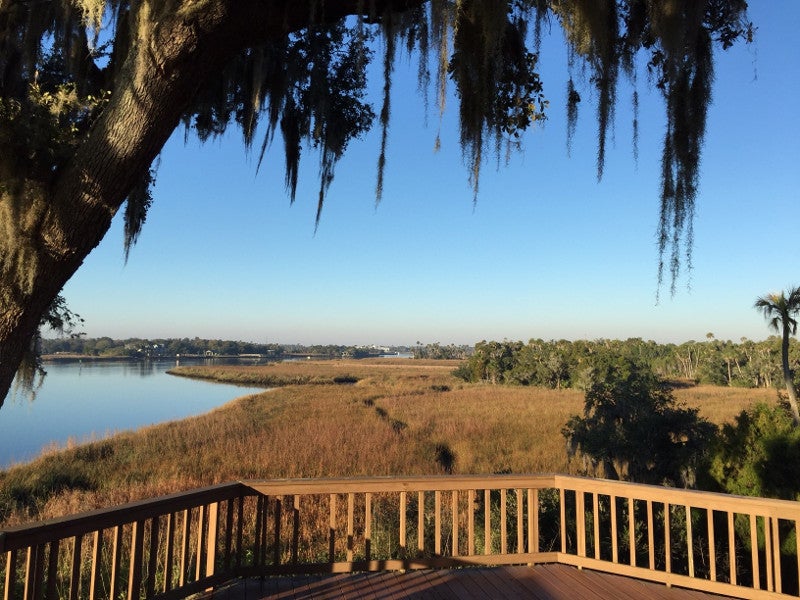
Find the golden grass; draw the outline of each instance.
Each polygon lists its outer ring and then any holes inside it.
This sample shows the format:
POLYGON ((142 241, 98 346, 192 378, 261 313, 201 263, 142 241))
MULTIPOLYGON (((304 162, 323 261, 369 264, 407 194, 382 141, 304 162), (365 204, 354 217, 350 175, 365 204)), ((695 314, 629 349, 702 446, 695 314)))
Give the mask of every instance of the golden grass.
MULTIPOLYGON (((249 384, 276 385, 276 381, 303 381, 259 394, 243 397, 204 415, 147 428, 43 456, 33 462, 0 473, 0 515, 14 505, 27 507, 5 515, 6 524, 46 518, 229 480, 259 478, 434 474, 439 473, 511 473, 576 472, 579 466, 568 462, 561 429, 570 416, 582 412, 584 395, 579 391, 467 384, 451 375, 457 361, 370 360, 366 361, 304 361, 252 367, 210 367, 203 375, 249 384), (356 384, 335 384, 331 382, 356 380, 356 384)), ((730 421, 734 415, 757 400, 776 400, 775 391, 701 387, 677 390, 676 397, 716 423, 730 421)), ((183 373, 200 376, 195 369, 183 373)))

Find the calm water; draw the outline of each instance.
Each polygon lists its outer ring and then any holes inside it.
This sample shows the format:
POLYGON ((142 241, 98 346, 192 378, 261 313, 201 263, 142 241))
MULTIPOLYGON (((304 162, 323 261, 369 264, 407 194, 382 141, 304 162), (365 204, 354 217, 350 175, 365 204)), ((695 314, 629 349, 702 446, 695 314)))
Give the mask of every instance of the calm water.
POLYGON ((204 413, 237 397, 262 391, 264 389, 218 384, 167 375, 165 371, 175 365, 174 361, 167 362, 97 363, 92 362, 45 365, 48 375, 33 401, 21 394, 10 394, 0 409, 0 470, 14 463, 25 462, 37 456, 43 448, 56 444, 63 447, 70 439, 80 442, 103 437, 121 431, 204 413))

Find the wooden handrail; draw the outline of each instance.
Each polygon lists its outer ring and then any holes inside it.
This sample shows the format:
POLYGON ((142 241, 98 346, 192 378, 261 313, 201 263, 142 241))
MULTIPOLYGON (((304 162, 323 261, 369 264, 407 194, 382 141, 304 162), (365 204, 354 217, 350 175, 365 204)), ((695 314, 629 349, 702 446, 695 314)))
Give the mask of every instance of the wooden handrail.
POLYGON ((348 479, 251 480, 224 484, 0 531, 0 600, 19 598, 130 598, 180 598, 240 576, 300 573, 557 562, 743 598, 780 597, 800 594, 800 560, 786 549, 797 545, 800 503, 551 474, 533 475, 375 477, 348 479))

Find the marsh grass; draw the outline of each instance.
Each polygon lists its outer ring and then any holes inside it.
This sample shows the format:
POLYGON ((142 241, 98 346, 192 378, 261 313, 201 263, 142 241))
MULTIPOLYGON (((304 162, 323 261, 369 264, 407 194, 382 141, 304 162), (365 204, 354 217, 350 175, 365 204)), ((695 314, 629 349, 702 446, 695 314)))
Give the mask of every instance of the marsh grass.
MULTIPOLYGON (((150 427, 58 451, 50 450, 33 462, 0 472, 0 524, 7 525, 48 518, 231 480, 256 478, 333 477, 465 473, 578 473, 579 465, 568 462, 561 429, 570 416, 583 410, 583 394, 579 391, 467 384, 451 376, 457 362, 378 359, 373 361, 288 362, 256 367, 214 367, 182 371, 185 375, 219 378, 231 382, 280 387, 258 394, 242 397, 204 415, 150 427)), ((702 415, 720 424, 757 400, 777 401, 775 391, 701 387, 676 390, 676 398, 690 406, 699 406, 702 415)))

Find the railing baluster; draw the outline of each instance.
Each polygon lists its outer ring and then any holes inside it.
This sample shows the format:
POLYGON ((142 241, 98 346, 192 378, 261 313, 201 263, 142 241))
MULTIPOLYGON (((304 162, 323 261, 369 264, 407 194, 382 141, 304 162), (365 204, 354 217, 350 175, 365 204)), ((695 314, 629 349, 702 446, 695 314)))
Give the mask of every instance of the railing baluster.
POLYGON ((575 490, 576 531, 577 545, 577 556, 586 557, 586 534, 585 511, 585 496, 583 491, 579 490, 575 490))
MULTIPOLYGON (((399 544, 400 558, 406 558, 406 552, 406 501, 407 503, 406 491, 401 491, 399 499, 400 504, 399 509, 399 544)), ((422 535, 421 531, 418 535, 422 535)))
POLYGON ((770 518, 764 514, 763 518, 765 558, 766 568, 767 591, 774 591, 773 566, 771 535, 770 518))
POLYGON ((144 521, 135 521, 132 525, 130 558, 128 588, 127 596, 128 600, 138 600, 141 588, 142 566, 142 559, 144 532, 144 521))
POLYGON ((467 533, 468 537, 468 555, 471 556, 475 555, 475 533, 474 528, 475 506, 475 490, 471 488, 468 492, 468 508, 467 515, 468 521, 467 525, 468 529, 467 533))
POLYGON ((241 567, 244 556, 243 549, 243 542, 244 500, 245 502, 244 496, 240 494, 238 497, 237 506, 236 544, 236 549, 235 566, 237 570, 241 567))
POLYGON ((365 495, 365 561, 371 561, 371 549, 372 541, 371 537, 372 533, 372 494, 368 491, 365 495))
POLYGON ((190 550, 191 528, 191 513, 190 509, 184 509, 182 517, 182 525, 181 548, 180 566, 179 587, 183 587, 186 583, 186 579, 190 568, 190 550))
POLYGON ((329 546, 328 553, 329 559, 327 560, 331 563, 335 562, 335 551, 336 529, 336 512, 337 498, 336 494, 330 494, 329 499, 329 546))
POLYGON ((593 511, 593 525, 594 547, 594 558, 598 560, 601 558, 600 549, 600 521, 599 498, 599 494, 595 492, 592 493, 593 505, 592 507, 593 511))
POLYGON ((769 520, 772 525, 772 555, 774 567, 774 591, 779 594, 782 593, 782 583, 780 543, 779 525, 779 521, 778 517, 770 517, 769 520))
POLYGON ((200 505, 198 513, 198 523, 196 539, 196 544, 195 581, 199 581, 203 576, 203 571, 206 555, 206 545, 204 542, 204 537, 208 516, 208 507, 205 505, 200 505))
POLYGON ((233 536, 234 514, 234 507, 236 503, 234 498, 231 498, 226 501, 226 509, 223 546, 223 570, 228 574, 231 570, 231 563, 233 555, 233 536))
POLYGON ((80 589, 80 579, 82 548, 82 535, 78 535, 74 537, 73 550, 71 558, 71 570, 69 592, 69 600, 78 600, 80 589))
MULTIPOLYGON (((273 562, 275 568, 281 564, 281 533, 282 511, 282 496, 275 496, 275 514, 274 539, 273 562)), ((263 530, 261 536, 261 542, 263 550, 262 555, 266 562, 266 552, 267 546, 266 533, 268 525, 266 515, 268 514, 265 508, 265 515, 262 524, 263 530)))
POLYGON ((219 507, 219 502, 213 502, 208 506, 207 517, 207 535, 205 547, 206 549, 205 553, 206 557, 205 564, 205 577, 209 577, 215 574, 216 570, 216 559, 218 535, 219 507))
POLYGON ((707 517, 707 532, 709 548, 710 578, 711 581, 717 581, 716 563, 716 559, 715 536, 713 518, 713 509, 707 507, 706 511, 707 517))
POLYGON ((671 535, 670 504, 666 501, 664 504, 664 538, 665 560, 665 570, 668 574, 672 572, 671 557, 671 535))
MULTIPOLYGON (((737 585, 736 553, 735 542, 734 515, 732 511, 727 511, 728 536, 729 576, 731 584, 737 585)), ((798 561, 800 561, 800 553, 798 553, 798 561)), ((800 575, 800 562, 798 572, 800 575)))
POLYGON ((628 517, 629 539, 629 545, 630 551, 629 564, 635 567, 637 564, 635 530, 635 500, 631 497, 627 497, 628 507, 628 517))
POLYGON ((452 549, 451 556, 455 557, 459 556, 458 537, 458 491, 453 489, 452 494, 451 523, 452 529, 452 549))
POLYGON ((93 539, 92 556, 92 562, 90 579, 89 600, 95 600, 98 596, 102 570, 103 531, 99 530, 94 533, 93 539))
POLYGON ((652 501, 648 500, 647 503, 647 517, 648 539, 648 553, 649 569, 655 569, 655 552, 654 529, 653 508, 652 501))
POLYGON ((524 517, 523 494, 521 487, 515 490, 516 495, 517 511, 517 530, 516 553, 524 553, 524 517))
POLYGON ((424 553, 425 541, 425 534, 424 530, 425 524, 425 494, 423 491, 419 491, 417 495, 417 547, 418 553, 421 557, 424 553))
POLYGON ((441 490, 435 490, 434 495, 434 502, 435 506, 434 515, 434 539, 435 549, 434 551, 437 556, 441 556, 442 552, 441 535, 442 520, 441 515, 441 490))
POLYGON ((292 529, 291 558, 291 563, 297 565, 299 558, 299 548, 300 526, 300 508, 301 496, 298 494, 294 494, 292 504, 292 529))
POLYGON ((354 552, 354 495, 351 491, 348 495, 347 522, 347 556, 346 560, 349 562, 353 562, 354 552))
POLYGON ((119 525, 113 528, 112 551, 109 584, 109 598, 114 599, 118 597, 120 585, 119 579, 120 573, 121 546, 122 544, 122 526, 119 525))
POLYGON ((566 514, 566 504, 565 499, 566 497, 564 487, 559 488, 560 508, 560 530, 561 552, 566 554, 567 548, 566 514))
POLYGON ((539 553, 539 519, 538 510, 539 506, 538 495, 538 489, 528 489, 528 553, 539 553))
POLYGON ((36 596, 36 589, 39 579, 37 576, 38 564, 39 560, 37 555, 41 549, 37 546, 32 546, 28 548, 26 560, 25 572, 24 593, 23 600, 34 600, 36 596))
POLYGON ((750 513, 749 517, 750 523, 751 555, 751 566, 753 574, 753 582, 755 590, 761 589, 760 580, 760 569, 758 547, 758 541, 757 518, 754 513, 750 513))
POLYGON ((685 505, 686 521, 687 556, 689 576, 694 577, 695 576, 694 561, 693 538, 691 508, 689 505, 685 505))
POLYGON ((167 516, 166 530, 165 535, 165 547, 164 578, 162 591, 166 593, 172 589, 172 582, 174 566, 174 543, 176 516, 175 512, 170 512, 167 516))
POLYGON ((146 585, 146 597, 149 598, 153 596, 155 592, 156 575, 158 558, 159 536, 159 517, 154 517, 150 522, 150 541, 148 555, 148 561, 146 585))
POLYGON ((45 596, 48 600, 57 598, 57 583, 59 556, 59 540, 55 540, 49 544, 47 578, 47 582, 45 596))
POLYGON ((503 555, 507 553, 507 489, 500 489, 500 553, 503 555))
POLYGON ((484 493, 484 555, 489 555, 491 552, 491 490, 485 488, 484 493))
POLYGON ((619 563, 618 548, 619 541, 618 540, 619 533, 617 523, 617 498, 613 493, 610 497, 611 528, 612 552, 612 562, 616 564, 619 563))
POLYGON ((3 600, 11 600, 13 596, 13 591, 16 585, 17 554, 16 550, 6 551, 6 558, 5 585, 4 589, 3 600))

